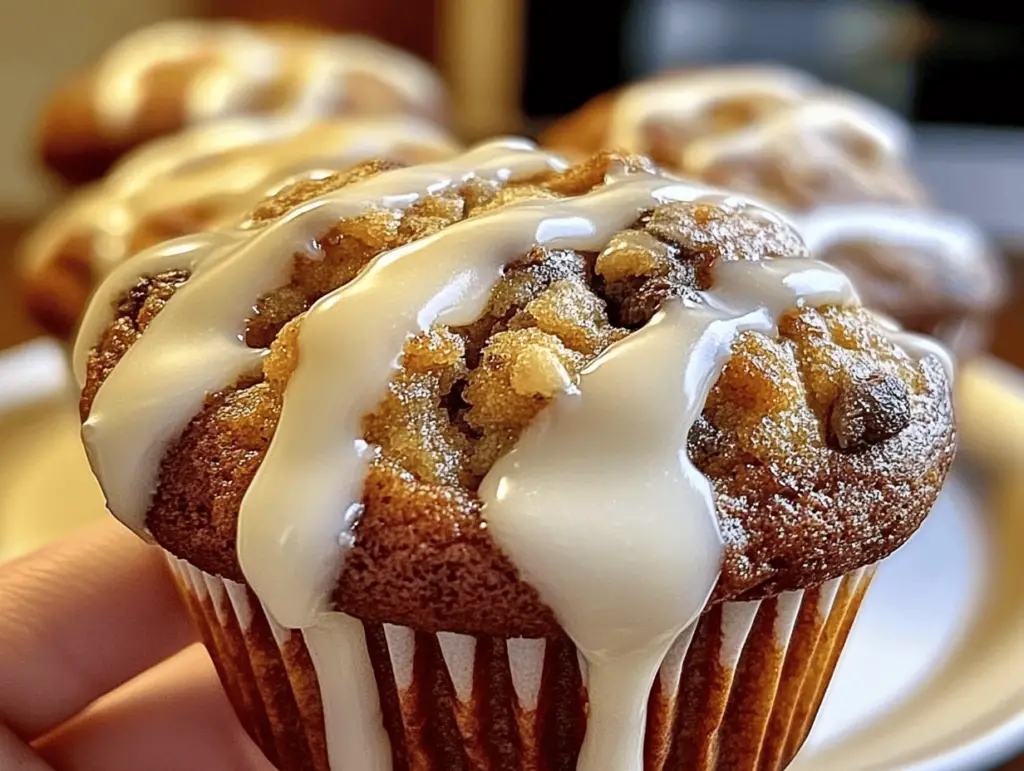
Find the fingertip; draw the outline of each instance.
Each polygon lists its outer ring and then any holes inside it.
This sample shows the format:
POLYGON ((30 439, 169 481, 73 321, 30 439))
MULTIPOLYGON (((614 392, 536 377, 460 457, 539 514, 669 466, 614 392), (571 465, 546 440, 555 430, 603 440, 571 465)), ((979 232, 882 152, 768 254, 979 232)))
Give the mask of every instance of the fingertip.
POLYGON ((274 771, 241 727, 223 691, 211 661, 202 645, 194 645, 99 700, 82 713, 34 745, 43 759, 62 771, 177 771, 188 768, 234 771, 274 771))

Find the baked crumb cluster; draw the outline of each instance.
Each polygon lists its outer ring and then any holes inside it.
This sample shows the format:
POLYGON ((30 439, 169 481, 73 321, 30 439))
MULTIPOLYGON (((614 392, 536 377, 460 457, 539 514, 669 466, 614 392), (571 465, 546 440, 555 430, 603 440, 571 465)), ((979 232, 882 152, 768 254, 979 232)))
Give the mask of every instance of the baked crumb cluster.
MULTIPOLYGON (((536 248, 509 264, 492 292, 484 315, 466 327, 439 326, 406 341, 398 369, 377 409, 364 419, 365 438, 380 449, 366 492, 388 490, 367 507, 359 532, 380 532, 380 519, 403 511, 421 518, 444 502, 464 529, 481 525, 473 492, 494 461, 507 451, 538 412, 606 348, 645 324, 669 297, 701 303, 698 290, 711 288, 716 261, 803 256, 806 251, 794 230, 761 212, 729 203, 669 203, 644 213, 598 253, 536 248)), ((753 332, 741 336, 690 438, 690 455, 724 501, 723 532, 733 553, 732 595, 766 581, 773 571, 748 555, 754 529, 780 530, 769 522, 743 519, 756 516, 754 497, 779 493, 795 509, 808 497, 827 509, 829 497, 853 478, 843 468, 878 475, 879 447, 908 428, 913 411, 937 396, 942 377, 915 362, 885 338, 869 313, 858 308, 797 309, 782 319, 777 339, 753 332)), ((211 398, 167 456, 149 524, 158 540, 181 543, 193 562, 215 572, 234 576, 234 529, 241 499, 273 435, 287 382, 301 355, 298 339, 305 311, 320 297, 353 279, 375 255, 517 200, 578 195, 604 184, 607 173, 645 169, 645 161, 606 153, 577 166, 502 185, 475 180, 417 203, 404 212, 374 209, 340 223, 319 239, 320 257, 296 256, 291 282, 260 299, 245 332, 248 345, 271 348, 262 371, 211 398)), ((117 308, 117 318, 92 356, 81 408, 86 414, 99 383, 187 274, 177 272, 142 281, 117 308)), ((246 227, 261 228, 304 200, 393 168, 390 164, 370 163, 325 180, 300 182, 257 207, 246 227)), ((935 446, 952 431, 937 413, 934 435, 917 437, 932 482, 939 483, 945 469, 934 461, 935 446)), ((357 545, 348 563, 355 565, 378 565, 357 545)), ((895 507, 913 528, 925 513, 895 507)), ((377 555, 383 561, 400 548, 393 543, 377 555)), ((836 572, 836 559, 822 563, 821 572, 836 572)), ((385 530, 380 539, 403 538, 396 529, 385 530)))

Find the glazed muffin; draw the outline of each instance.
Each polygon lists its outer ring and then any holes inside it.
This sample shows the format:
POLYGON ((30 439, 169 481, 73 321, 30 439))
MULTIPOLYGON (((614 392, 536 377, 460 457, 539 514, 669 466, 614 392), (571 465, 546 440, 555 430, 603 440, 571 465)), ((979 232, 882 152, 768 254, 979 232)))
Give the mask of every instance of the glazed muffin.
POLYGON ((759 197, 794 215, 820 219, 811 229, 828 237, 808 243, 814 256, 851 271, 866 304, 898 319, 904 326, 938 336, 966 356, 984 343, 988 317, 1003 299, 1003 268, 994 248, 973 224, 935 208, 907 165, 912 133, 901 119, 870 100, 823 85, 809 75, 783 67, 722 67, 669 73, 600 97, 550 128, 543 136, 544 143, 556 149, 585 153, 602 146, 649 154, 667 168, 688 177, 759 197))
POLYGON ((19 252, 25 302, 30 315, 48 331, 62 338, 70 337, 97 282, 129 256, 150 245, 238 219, 264 196, 300 173, 314 178, 374 157, 412 164, 436 160, 457 153, 456 141, 442 129, 422 120, 398 116, 392 117, 335 118, 313 121, 297 118, 240 118, 195 128, 153 142, 126 155, 103 180, 75 192, 29 234, 19 252))
POLYGON ((230 117, 262 115, 321 117, 343 114, 361 115, 406 114, 443 122, 448 102, 441 80, 426 64, 407 53, 360 35, 340 35, 287 25, 261 25, 219 20, 174 20, 139 29, 116 44, 88 70, 73 77, 56 89, 43 114, 38 135, 39 154, 46 166, 69 183, 79 184, 100 178, 119 157, 137 145, 184 128, 230 117))
POLYGON ((488 142, 448 161, 403 169, 371 164, 322 180, 300 182, 261 202, 240 229, 160 245, 127 261, 105 281, 90 306, 76 348, 84 441, 112 513, 164 550, 241 720, 278 769, 777 769, 786 766, 806 737, 876 563, 903 543, 927 516, 956 449, 949 359, 939 345, 892 327, 859 306, 853 286, 837 268, 809 259, 801 238, 782 218, 753 202, 663 176, 644 158, 603 153, 572 167, 523 141, 488 142))

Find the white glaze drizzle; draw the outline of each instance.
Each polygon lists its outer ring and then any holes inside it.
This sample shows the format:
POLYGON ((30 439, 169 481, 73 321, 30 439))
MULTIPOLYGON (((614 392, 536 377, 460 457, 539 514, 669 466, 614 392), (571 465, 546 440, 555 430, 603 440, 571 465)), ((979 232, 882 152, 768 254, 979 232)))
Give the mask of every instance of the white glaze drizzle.
POLYGON ((71 200, 40 225, 22 251, 27 270, 37 269, 56 254, 68 238, 85 235, 90 241, 92 275, 101 279, 132 253, 132 236, 148 218, 196 205, 214 206, 223 212, 218 223, 238 218, 289 176, 316 167, 342 170, 375 156, 401 162, 420 162, 429 158, 441 158, 457 154, 457 144, 445 131, 425 121, 403 116, 337 118, 319 121, 302 118, 242 118, 194 128, 140 147, 117 164, 105 180, 75 194, 71 200))
MULTIPOLYGON (((911 261, 911 268, 940 276, 943 282, 936 291, 945 291, 963 298, 977 298, 980 303, 1000 290, 998 275, 988 271, 996 252, 991 242, 979 228, 966 219, 947 212, 891 204, 852 203, 817 207, 808 212, 788 214, 788 218, 800 231, 812 255, 826 260, 831 249, 847 244, 867 244, 887 249, 904 250, 898 259, 911 261)), ((898 342, 898 327, 891 319, 888 324, 894 342, 898 345, 913 345, 912 341, 898 342)), ((947 374, 952 371, 947 356, 939 356, 947 365, 947 374)), ((903 295, 897 295, 893 299, 898 302, 903 295)), ((921 345, 929 343, 923 337, 921 345)), ((873 281, 868 275, 864 281, 873 281)))
POLYGON ((131 128, 144 103, 148 77, 154 68, 171 62, 193 60, 202 63, 186 94, 185 115, 188 123, 197 123, 232 114, 245 108, 252 95, 291 69, 299 81, 298 87, 278 110, 285 114, 323 115, 340 109, 349 77, 356 74, 370 75, 398 92, 408 103, 425 107, 438 104, 444 90, 437 76, 422 62, 407 53, 360 35, 267 34, 254 26, 225 21, 172 20, 141 29, 120 41, 99 61, 92 93, 99 120, 105 129, 116 134, 131 128))
POLYGON ((97 114, 103 126, 113 133, 122 132, 135 121, 144 101, 148 76, 157 66, 205 56, 209 60, 188 95, 185 114, 191 119, 211 118, 239 101, 254 89, 269 82, 280 69, 280 50, 272 42, 245 25, 231 22, 209 23, 187 20, 171 20, 143 28, 123 39, 106 54, 98 65, 93 93, 97 114))
POLYGON ((320 686, 329 761, 332 771, 391 771, 392 757, 389 739, 383 725, 375 676, 369 656, 362 622, 345 614, 333 612, 323 614, 314 625, 303 630, 302 634, 315 668, 320 686))
MULTIPOLYGON (((497 542, 546 601, 585 658, 590 705, 580 771, 640 771, 647 693, 668 650, 699 614, 718 576, 721 548, 711 487, 687 460, 686 436, 738 335, 749 328, 772 334, 781 313, 803 305, 856 302, 856 294, 843 273, 813 260, 719 263, 713 285, 698 304, 670 301, 643 330, 610 347, 529 426, 514 449, 494 466, 480 487, 485 519, 497 542)), ((238 554, 248 582, 270 615, 286 627, 304 629, 324 690, 332 767, 369 767, 370 760, 347 755, 369 730, 374 747, 382 729, 358 719, 374 712, 375 691, 337 675, 335 647, 361 672, 365 646, 329 604, 357 518, 368 449, 361 437, 361 418, 375 407, 395 369, 406 338, 435 324, 465 325, 478 317, 505 263, 537 245, 597 251, 643 211, 663 202, 708 197, 709 190, 643 174, 618 180, 578 198, 521 202, 468 220, 378 257, 354 281, 319 300, 307 314, 299 334, 300 359, 288 386, 274 440, 241 505, 238 554)), ((386 174, 305 204, 278 222, 245 237, 220 234, 197 252, 193 277, 170 301, 101 387, 83 433, 113 512, 141 531, 158 464, 167 445, 197 411, 207 393, 229 384, 264 355, 239 343, 239 324, 258 295, 283 282, 292 255, 334 222, 371 206, 401 206, 470 174, 504 180, 557 162, 539 153, 490 145, 444 164, 386 174)))
POLYGON ((490 534, 551 608, 588 663, 588 727, 578 768, 587 771, 615 768, 624 771, 641 771, 646 707, 651 685, 672 644, 697 617, 718 577, 722 552, 712 491, 706 478, 689 462, 686 439, 739 334, 746 329, 774 335, 778 316, 799 305, 844 304, 857 300, 851 284, 838 270, 813 261, 797 259, 719 264, 704 305, 688 307, 677 301, 667 304, 647 326, 607 350, 581 374, 579 388, 562 395, 531 424, 511 452, 499 459, 480 487, 490 534), (630 409, 621 408, 628 392, 630 409))
POLYGON ((766 152, 771 148, 795 162, 802 158, 813 160, 824 155, 843 163, 851 174, 858 174, 857 161, 843 146, 843 136, 870 144, 882 157, 903 158, 909 154, 912 133, 904 121, 891 111, 854 93, 827 88, 808 74, 779 67, 719 67, 652 79, 623 90, 612 107, 607 144, 634 152, 648 152, 645 128, 657 121, 695 129, 716 105, 735 100, 748 100, 759 108, 749 125, 738 129, 699 134, 680 145, 678 167, 689 174, 698 175, 723 158, 766 152))
POLYGON ((505 264, 537 245, 599 251, 615 233, 629 226, 643 210, 663 200, 691 200, 703 190, 657 177, 644 177, 608 185, 588 195, 573 199, 521 203, 450 226, 439 233, 382 255, 351 283, 319 300, 307 313, 300 332, 300 362, 290 378, 274 439, 243 501, 238 534, 239 560, 250 584, 274 615, 286 626, 307 627, 325 609, 342 568, 343 546, 351 543, 353 526, 358 519, 365 467, 374 450, 361 439, 363 417, 373 411, 390 378, 406 338, 437 323, 465 326, 480 316, 505 264), (345 399, 324 400, 323 383, 346 383, 345 399), (285 500, 296 487, 304 490, 304 505, 297 507, 285 500), (359 335, 338 335, 341 329, 359 330, 359 335), (291 515, 284 521, 277 512, 288 509, 291 515), (259 567, 275 563, 272 573, 259 567))
POLYGON ((172 298, 101 386, 82 430, 91 460, 112 511, 140 534, 165 447, 195 415, 208 394, 232 384, 243 374, 259 366, 267 351, 247 347, 242 340, 243 325, 258 297, 288 281, 295 253, 319 254, 315 240, 339 221, 374 207, 401 209, 472 176, 498 180, 534 173, 562 163, 522 141, 506 140, 485 144, 452 160, 388 172, 304 204, 277 221, 257 231, 218 231, 166 242, 127 263, 100 286, 87 311, 76 346, 75 371, 82 378, 89 352, 110 317, 113 300, 140 276, 185 266, 193 276, 172 298))

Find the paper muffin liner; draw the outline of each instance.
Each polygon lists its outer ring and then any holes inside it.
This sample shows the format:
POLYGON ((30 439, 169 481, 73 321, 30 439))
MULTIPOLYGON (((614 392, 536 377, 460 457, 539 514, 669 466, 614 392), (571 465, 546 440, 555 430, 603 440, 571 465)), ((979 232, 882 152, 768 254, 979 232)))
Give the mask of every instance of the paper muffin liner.
MULTIPOLYGON (((380 734, 394 769, 416 771, 574 769, 586 722, 586 666, 569 639, 507 639, 440 632, 435 634, 387 624, 363 623, 338 613, 335 620, 355 630, 355 650, 338 651, 342 679, 366 681, 365 737, 354 738, 351 708, 344 723, 345 743, 328 741, 339 728, 328 714, 326 731, 320 682, 339 675, 321 653, 315 665, 304 633, 282 629, 265 612, 248 586, 209 575, 168 554, 168 562, 243 726, 280 771, 353 771, 351 757, 328 759, 380 734)), ((755 602, 728 602, 710 608, 691 631, 680 638, 666 656, 649 696, 644 771, 771 771, 784 768, 798 752, 810 730, 859 607, 876 568, 873 564, 817 587, 755 602)))

